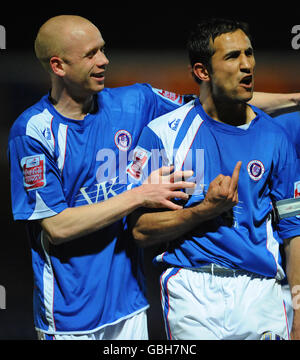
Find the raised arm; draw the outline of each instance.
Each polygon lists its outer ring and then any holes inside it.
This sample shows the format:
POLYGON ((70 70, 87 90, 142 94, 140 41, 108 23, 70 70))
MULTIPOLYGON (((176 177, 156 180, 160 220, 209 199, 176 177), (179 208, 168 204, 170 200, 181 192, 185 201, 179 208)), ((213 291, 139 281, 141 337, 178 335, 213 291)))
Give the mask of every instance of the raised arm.
POLYGON ((300 93, 290 93, 286 94, 276 93, 254 92, 253 97, 249 103, 261 109, 267 113, 272 113, 280 109, 300 105, 300 93))
POLYGON ((143 211, 139 210, 129 216, 129 220, 132 230, 133 236, 137 243, 142 247, 150 246, 162 242, 174 240, 196 227, 203 222, 211 219, 229 210, 238 203, 238 183, 239 173, 242 163, 238 161, 231 177, 220 174, 211 182, 203 202, 195 206, 174 211, 143 211))

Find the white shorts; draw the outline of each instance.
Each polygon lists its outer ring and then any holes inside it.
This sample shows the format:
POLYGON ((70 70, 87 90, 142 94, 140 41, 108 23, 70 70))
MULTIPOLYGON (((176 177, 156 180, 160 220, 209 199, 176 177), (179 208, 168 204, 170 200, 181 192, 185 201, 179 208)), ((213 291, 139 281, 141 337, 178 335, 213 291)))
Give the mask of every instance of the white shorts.
POLYGON ((147 315, 147 311, 143 311, 129 318, 121 321, 116 324, 106 326, 94 332, 83 334, 55 334, 53 335, 47 334, 39 330, 37 330, 38 339, 41 340, 148 340, 147 315))
POLYGON ((238 340, 258 340, 264 338, 268 339, 271 333, 273 339, 277 335, 285 339, 289 339, 289 333, 285 308, 280 284, 275 279, 271 279, 244 272, 242 273, 228 274, 204 272, 181 268, 169 268, 161 275, 161 298, 166 331, 168 339, 181 340, 215 340, 219 339, 238 340))

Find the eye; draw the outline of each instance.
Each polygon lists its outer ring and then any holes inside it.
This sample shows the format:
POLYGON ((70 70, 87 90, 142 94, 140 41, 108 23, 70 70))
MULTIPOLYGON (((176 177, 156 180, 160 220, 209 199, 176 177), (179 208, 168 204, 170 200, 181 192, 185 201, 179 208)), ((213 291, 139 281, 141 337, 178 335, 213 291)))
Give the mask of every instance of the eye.
POLYGON ((225 56, 225 60, 234 59, 238 58, 240 54, 240 51, 233 51, 229 53, 225 56))
POLYGON ((86 57, 90 59, 94 57, 94 56, 97 52, 97 50, 96 49, 89 51, 86 55, 86 57))
POLYGON ((251 48, 247 49, 245 52, 246 56, 252 56, 254 53, 253 49, 251 48))
POLYGON ((103 53, 105 53, 105 46, 104 46, 100 48, 96 48, 88 52, 85 56, 86 57, 90 59, 92 59, 97 53, 99 51, 103 53))

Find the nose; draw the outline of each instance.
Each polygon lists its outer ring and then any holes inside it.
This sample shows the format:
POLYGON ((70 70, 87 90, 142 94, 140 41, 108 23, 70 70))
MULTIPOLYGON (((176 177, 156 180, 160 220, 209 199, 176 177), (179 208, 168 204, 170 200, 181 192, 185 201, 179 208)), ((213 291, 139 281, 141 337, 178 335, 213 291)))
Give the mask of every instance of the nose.
POLYGON ((109 63, 109 61, 104 52, 100 50, 98 50, 96 57, 96 64, 98 67, 102 67, 108 65, 109 63))
POLYGON ((241 71, 247 73, 251 73, 255 65, 255 60, 253 56, 248 56, 247 54, 243 54, 242 56, 241 54, 240 69, 241 71))

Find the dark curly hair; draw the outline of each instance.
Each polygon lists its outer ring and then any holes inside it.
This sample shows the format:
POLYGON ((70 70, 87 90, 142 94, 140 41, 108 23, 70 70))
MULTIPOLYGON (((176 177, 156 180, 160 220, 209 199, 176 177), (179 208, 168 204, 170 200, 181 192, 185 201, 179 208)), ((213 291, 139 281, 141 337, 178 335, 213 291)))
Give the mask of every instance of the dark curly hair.
MULTIPOLYGON (((228 19, 217 18, 213 18, 204 20, 196 25, 194 29, 192 30, 188 39, 187 46, 189 57, 190 63, 192 67, 195 63, 199 62, 204 64, 210 70, 211 58, 214 54, 214 50, 211 45, 211 41, 213 42, 215 38, 223 34, 228 33, 234 32, 239 29, 243 31, 248 37, 251 41, 251 39, 249 31, 249 27, 247 23, 228 19)), ((202 81, 195 77, 195 79, 199 84, 202 81)))

